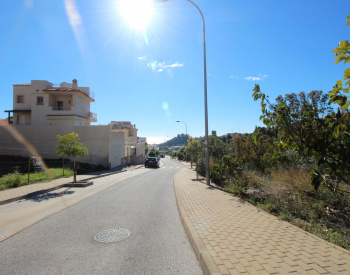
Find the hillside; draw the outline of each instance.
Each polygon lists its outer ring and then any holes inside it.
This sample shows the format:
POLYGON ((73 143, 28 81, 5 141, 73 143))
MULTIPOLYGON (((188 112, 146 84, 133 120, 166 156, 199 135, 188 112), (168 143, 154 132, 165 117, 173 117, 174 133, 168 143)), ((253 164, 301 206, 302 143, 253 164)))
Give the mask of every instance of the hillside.
POLYGON ((177 136, 165 142, 166 143, 159 144, 159 146, 175 146, 186 145, 189 137, 189 135, 183 134, 178 134, 177 136))

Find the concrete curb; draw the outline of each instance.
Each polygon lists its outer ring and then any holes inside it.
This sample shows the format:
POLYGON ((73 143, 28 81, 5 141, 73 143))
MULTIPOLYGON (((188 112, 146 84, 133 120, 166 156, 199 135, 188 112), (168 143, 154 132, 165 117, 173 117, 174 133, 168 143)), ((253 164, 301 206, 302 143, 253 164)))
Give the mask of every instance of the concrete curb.
MULTIPOLYGON (((0 206, 6 204, 19 200, 26 199, 30 197, 46 193, 65 187, 66 184, 70 184, 68 183, 63 183, 53 187, 40 190, 22 195, 8 199, 1 201, 0 202, 0 206)), ((95 176, 89 177, 82 180, 86 181, 91 180, 103 177, 109 176, 115 174, 125 172, 129 170, 123 170, 121 171, 117 171, 103 174, 95 176)), ((135 169, 130 169, 132 170, 142 168, 143 166, 144 165, 137 167, 133 168, 135 169)))
MULTIPOLYGON (((257 209, 258 209, 268 215, 279 220, 284 223, 285 223, 299 231, 305 233, 310 236, 315 238, 322 242, 323 242, 349 255, 350 255, 350 251, 340 246, 330 242, 318 236, 299 227, 290 222, 285 221, 279 218, 279 217, 272 214, 253 204, 249 202, 244 200, 244 203, 248 204, 257 209)), ((232 195, 232 193, 226 191, 221 187, 211 182, 211 185, 212 187, 222 191, 230 195, 230 196, 237 197, 237 196, 232 195)), ((176 161, 179 163, 183 165, 188 162, 176 161)))
POLYGON ((176 202, 180 218, 186 233, 193 249, 201 267, 204 275, 217 275, 221 274, 218 268, 204 244, 198 235, 196 231, 192 226, 190 221, 185 211, 181 202, 179 201, 177 192, 175 188, 175 180, 173 180, 176 202))

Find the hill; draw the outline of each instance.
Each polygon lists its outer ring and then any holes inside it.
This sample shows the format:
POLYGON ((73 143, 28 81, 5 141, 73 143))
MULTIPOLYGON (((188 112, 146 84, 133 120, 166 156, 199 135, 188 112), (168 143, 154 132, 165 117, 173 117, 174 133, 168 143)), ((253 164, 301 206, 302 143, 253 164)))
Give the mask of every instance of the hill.
POLYGON ((166 143, 159 144, 159 146, 175 146, 186 145, 189 137, 189 135, 183 134, 178 134, 177 136, 165 142, 166 143))

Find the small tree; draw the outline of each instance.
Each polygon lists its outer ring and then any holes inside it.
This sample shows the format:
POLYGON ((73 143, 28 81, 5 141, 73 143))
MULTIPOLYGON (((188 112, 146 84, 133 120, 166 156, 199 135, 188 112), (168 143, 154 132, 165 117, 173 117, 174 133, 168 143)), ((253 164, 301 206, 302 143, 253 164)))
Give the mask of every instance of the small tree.
MULTIPOLYGON (((77 134, 73 132, 71 133, 63 136, 57 135, 57 139, 60 144, 56 149, 56 153, 58 156, 69 157, 73 157, 74 159, 74 178, 73 182, 76 183, 76 176, 75 161, 76 157, 83 157, 87 155, 88 151, 87 147, 84 147, 82 143, 78 141, 80 141, 81 140, 77 134)), ((63 167, 63 174, 64 172, 64 166, 63 167)), ((64 161, 63 164, 64 165, 64 161)))
POLYGON ((187 142, 188 146, 187 145, 186 151, 190 158, 191 164, 191 169, 192 167, 193 162, 197 163, 198 156, 199 150, 199 146, 195 139, 191 137, 189 137, 187 142))

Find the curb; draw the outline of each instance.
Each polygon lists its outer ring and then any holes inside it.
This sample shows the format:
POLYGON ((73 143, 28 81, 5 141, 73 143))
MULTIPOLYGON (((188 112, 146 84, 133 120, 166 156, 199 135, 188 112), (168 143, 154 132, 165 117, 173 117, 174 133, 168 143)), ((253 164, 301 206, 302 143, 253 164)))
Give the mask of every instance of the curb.
MULTIPOLYGON (((310 236, 315 238, 320 241, 325 243, 326 244, 347 254, 350 255, 350 251, 336 244, 330 242, 320 237, 297 226, 290 222, 282 220, 282 219, 277 216, 276 216, 249 202, 242 199, 244 202, 245 203, 250 205, 255 208, 276 219, 304 233, 305 233, 310 236)), ((221 187, 215 184, 216 183, 211 183, 211 186, 222 191, 231 196, 236 197, 238 197, 231 193, 226 191, 221 187)), ((178 161, 179 163, 184 164, 182 163, 178 161)))
POLYGON ((178 199, 178 195, 175 188, 175 180, 173 180, 175 196, 176 198, 176 202, 180 218, 186 233, 197 258, 204 274, 207 275, 220 275, 221 273, 218 268, 204 244, 198 235, 196 231, 191 225, 191 223, 184 209, 182 203, 178 199))
MULTIPOLYGON (((19 200, 25 199, 30 197, 53 191, 65 187, 66 184, 70 184, 68 183, 62 183, 62 184, 49 188, 36 191, 12 198, 6 200, 0 201, 0 206, 6 204, 19 200)), ((129 170, 123 170, 121 171, 112 172, 95 176, 89 177, 90 178, 85 178, 84 181, 86 181, 98 178, 109 176, 115 174, 125 172, 129 170)), ((132 170, 141 168, 144 167, 140 165, 139 167, 135 167, 134 169, 130 169, 132 170)))

